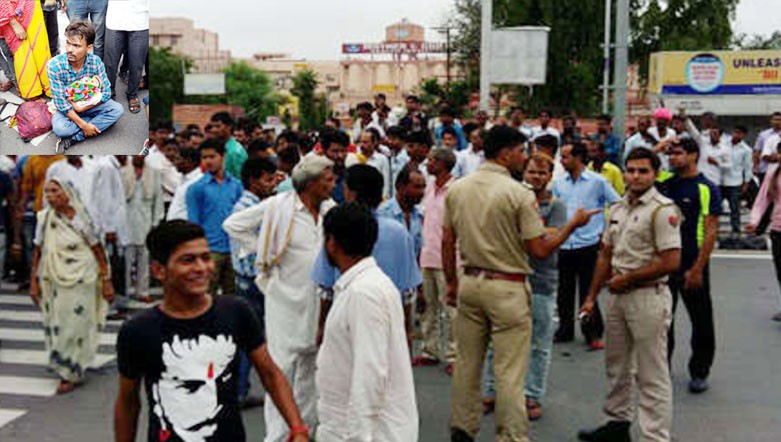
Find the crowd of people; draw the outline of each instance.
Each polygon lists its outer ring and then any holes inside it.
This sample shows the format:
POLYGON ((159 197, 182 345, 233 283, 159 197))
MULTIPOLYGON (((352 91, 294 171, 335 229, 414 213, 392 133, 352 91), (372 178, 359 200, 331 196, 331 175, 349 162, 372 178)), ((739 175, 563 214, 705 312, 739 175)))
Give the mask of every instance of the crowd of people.
POLYGON ((142 109, 137 92, 148 89, 149 0, 5 0, 0 3, 0 69, 8 80, 0 85, 0 92, 11 91, 24 100, 46 102, 50 99, 49 108, 52 115, 52 129, 59 139, 56 153, 64 153, 73 145, 89 137, 97 136, 117 122, 124 114, 124 107, 115 101, 118 76, 127 82, 126 96, 128 109, 131 113, 138 113, 142 109), (69 22, 65 30, 65 48, 59 48, 58 13, 60 9, 66 12, 69 22))
POLYGON ((266 441, 305 440, 315 430, 318 440, 418 440, 418 417, 412 367, 437 365, 452 378, 452 441, 474 441, 482 413, 496 412, 498 440, 528 441, 528 421, 542 418, 553 344, 574 341, 578 322, 586 350, 605 350, 608 384, 606 425, 578 433, 584 441, 628 440, 633 413, 633 377, 639 392, 639 426, 642 441, 671 441, 672 397, 669 363, 674 346, 673 315, 681 299, 692 323, 689 391, 705 393, 716 350, 709 267, 724 198, 729 203, 733 233, 741 231, 740 203, 755 175, 762 183, 745 230, 756 234, 769 227, 775 263, 781 279, 781 195, 778 191, 781 113, 775 113, 752 149, 746 143, 747 128, 735 127, 728 136, 711 113, 700 118, 699 126, 688 116, 662 109, 638 121, 637 130, 624 142, 612 132, 610 115, 600 116, 595 134, 582 134, 576 118, 564 117, 561 131, 551 126, 551 112, 540 112, 537 125, 528 125, 522 108, 513 108, 505 118, 490 119, 484 111, 463 120, 452 107, 443 106, 436 117, 424 114, 416 97, 408 96, 406 115, 392 122, 383 100, 361 104, 351 132, 332 118, 319 131, 275 133, 217 112, 204 127, 193 125, 176 131, 170 121, 151 126, 149 155, 88 157, 43 156, 4 158, 0 162, 0 190, 12 213, 6 223, 12 258, 5 267, 24 283, 28 276, 32 296, 44 312, 47 349, 64 394, 80 384, 98 343, 95 336, 106 318, 126 319, 117 343, 121 383, 115 412, 117 440, 135 440, 142 382, 149 406, 149 441, 166 437, 244 440, 239 409, 264 403, 266 441), (130 317, 131 306, 160 301, 150 293, 150 274, 163 285, 160 305, 130 317), (251 395, 250 380, 253 366, 265 387, 266 399, 251 395))

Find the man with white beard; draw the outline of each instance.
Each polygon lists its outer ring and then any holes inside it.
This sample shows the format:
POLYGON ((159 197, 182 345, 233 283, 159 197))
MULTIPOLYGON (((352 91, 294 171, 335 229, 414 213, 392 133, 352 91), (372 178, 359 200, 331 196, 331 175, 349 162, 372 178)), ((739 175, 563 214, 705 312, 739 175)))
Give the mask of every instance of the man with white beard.
MULTIPOLYGON (((336 177, 332 170, 333 162, 324 156, 313 155, 304 157, 291 173, 295 192, 285 192, 265 200, 260 204, 234 214, 225 220, 222 228, 239 244, 239 258, 256 251, 259 273, 256 282, 266 296, 265 303, 267 337, 269 352, 290 383, 306 425, 312 429, 316 422, 315 368, 317 351, 316 338, 319 309, 319 299, 310 275, 323 241, 322 224, 324 215, 334 204, 331 197, 336 177)), ((265 406, 264 410, 267 433, 265 442, 283 442, 287 436, 287 425, 275 406, 265 406)), ((267 397, 266 405, 272 401, 267 397)))

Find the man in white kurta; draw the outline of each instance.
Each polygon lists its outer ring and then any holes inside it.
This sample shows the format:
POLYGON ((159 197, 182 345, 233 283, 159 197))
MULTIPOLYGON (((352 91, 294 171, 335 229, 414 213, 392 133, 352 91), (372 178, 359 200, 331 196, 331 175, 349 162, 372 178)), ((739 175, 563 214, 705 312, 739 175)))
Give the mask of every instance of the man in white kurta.
POLYGON ((418 441, 418 419, 413 378, 404 324, 404 316, 399 293, 390 279, 380 269, 373 257, 367 257, 357 263, 341 276, 334 287, 334 302, 326 322, 324 339, 318 355, 317 387, 320 395, 317 407, 320 423, 317 433, 318 442, 357 441, 411 442, 418 441))
MULTIPOLYGON (((265 321, 269 353, 285 375, 292 387, 296 403, 307 426, 311 428, 316 424, 315 362, 317 353, 316 336, 319 311, 319 298, 310 275, 322 243, 322 218, 334 204, 330 197, 336 178, 331 169, 333 162, 322 156, 307 156, 293 169, 292 178, 297 191, 283 193, 267 199, 260 204, 234 214, 225 220, 222 227, 239 245, 239 258, 257 251, 259 274, 256 281, 265 295, 265 321), (312 213, 313 205, 320 209, 316 216, 312 213)), ((265 402, 266 442, 285 442, 288 432, 287 424, 268 396, 265 402)))

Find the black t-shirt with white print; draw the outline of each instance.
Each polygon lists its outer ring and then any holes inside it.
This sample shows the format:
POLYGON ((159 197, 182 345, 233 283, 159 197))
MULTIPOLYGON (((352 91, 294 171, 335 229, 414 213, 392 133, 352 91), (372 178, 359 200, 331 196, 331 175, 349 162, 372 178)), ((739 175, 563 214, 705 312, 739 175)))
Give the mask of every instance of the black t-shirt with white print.
POLYGON ((166 315, 156 307, 137 315, 125 323, 119 333, 117 345, 119 371, 125 377, 138 380, 143 379, 149 407, 148 442, 175 442, 192 441, 215 442, 240 442, 245 440, 245 433, 237 401, 239 350, 250 352, 265 343, 259 321, 246 301, 236 297, 223 296, 215 299, 207 312, 193 319, 176 319, 166 315))

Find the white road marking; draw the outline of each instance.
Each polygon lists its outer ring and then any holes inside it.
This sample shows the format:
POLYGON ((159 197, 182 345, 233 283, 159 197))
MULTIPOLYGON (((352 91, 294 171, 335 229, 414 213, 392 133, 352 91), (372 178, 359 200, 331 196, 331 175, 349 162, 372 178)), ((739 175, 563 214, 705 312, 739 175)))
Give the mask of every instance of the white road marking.
MULTIPOLYGON (((44 342, 44 333, 42 329, 37 330, 13 328, 0 328, 0 340, 21 341, 44 342)), ((100 340, 100 345, 116 345, 117 333, 101 333, 100 340)))
POLYGON ((60 381, 56 377, 50 378, 41 378, 14 376, 0 376, 0 394, 22 395, 43 397, 54 396, 58 385, 60 381))
MULTIPOLYGON (((40 311, 24 311, 4 310, 0 310, 0 320, 30 322, 42 322, 42 316, 40 311)), ((116 320, 109 320, 106 325, 118 326, 122 324, 122 321, 116 320)))
MULTIPOLYGON (((6 348, 0 348, 0 363, 32 365, 43 366, 47 366, 49 362, 48 354, 46 351, 38 350, 8 349, 6 348)), ((94 368, 98 368, 115 359, 115 355, 109 354, 98 353, 90 367, 94 368)))
POLYGON ((12 409, 4 409, 0 408, 0 428, 1 428, 12 421, 20 417, 26 413, 26 410, 12 409))

